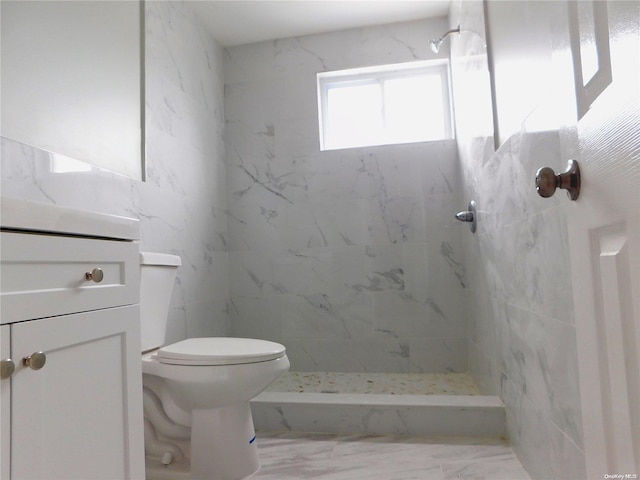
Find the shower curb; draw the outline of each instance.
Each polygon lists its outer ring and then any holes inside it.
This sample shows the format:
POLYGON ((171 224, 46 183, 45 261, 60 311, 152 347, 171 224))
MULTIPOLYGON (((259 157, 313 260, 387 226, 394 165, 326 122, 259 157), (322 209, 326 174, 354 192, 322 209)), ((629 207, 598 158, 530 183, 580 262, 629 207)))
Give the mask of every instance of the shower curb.
POLYGON ((251 401, 252 413, 256 429, 266 431, 280 431, 285 430, 299 432, 334 433, 397 434, 432 436, 499 437, 505 436, 505 406, 497 396, 467 395, 414 395, 263 392, 251 401))

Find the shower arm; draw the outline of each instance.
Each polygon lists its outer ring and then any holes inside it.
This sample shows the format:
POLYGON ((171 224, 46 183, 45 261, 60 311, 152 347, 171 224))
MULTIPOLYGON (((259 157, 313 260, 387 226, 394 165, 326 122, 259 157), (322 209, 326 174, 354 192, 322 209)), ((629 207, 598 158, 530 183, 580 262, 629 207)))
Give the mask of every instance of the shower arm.
POLYGON ((443 40, 449 35, 453 33, 460 33, 460 26, 459 26, 454 29, 449 30, 440 38, 443 40))

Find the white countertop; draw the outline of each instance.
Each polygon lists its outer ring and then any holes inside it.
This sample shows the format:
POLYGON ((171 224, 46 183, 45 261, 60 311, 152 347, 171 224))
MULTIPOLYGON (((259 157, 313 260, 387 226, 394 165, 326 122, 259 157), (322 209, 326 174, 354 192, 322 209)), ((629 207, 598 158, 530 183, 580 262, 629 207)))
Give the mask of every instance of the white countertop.
POLYGON ((128 240, 140 240, 139 220, 132 218, 85 211, 43 203, 7 197, 1 197, 0 202, 0 222, 3 229, 67 234, 128 240))

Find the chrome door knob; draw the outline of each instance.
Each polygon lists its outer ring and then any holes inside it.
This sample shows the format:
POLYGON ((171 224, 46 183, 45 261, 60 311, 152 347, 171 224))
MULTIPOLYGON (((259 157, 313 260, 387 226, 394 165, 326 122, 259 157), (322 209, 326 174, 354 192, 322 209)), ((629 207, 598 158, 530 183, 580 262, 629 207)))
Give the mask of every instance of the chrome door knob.
POLYGON ((90 272, 86 272, 85 275, 85 279, 94 281, 95 283, 99 283, 103 280, 104 276, 103 270, 99 268, 95 268, 90 272))
POLYGON ((23 358, 23 365, 28 367, 34 370, 38 370, 44 367, 46 360, 46 355, 41 351, 39 352, 35 352, 31 355, 23 358))
POLYGON ((0 363, 0 379, 6 379, 8 378, 14 373, 15 369, 15 364, 12 359, 3 359, 0 363))

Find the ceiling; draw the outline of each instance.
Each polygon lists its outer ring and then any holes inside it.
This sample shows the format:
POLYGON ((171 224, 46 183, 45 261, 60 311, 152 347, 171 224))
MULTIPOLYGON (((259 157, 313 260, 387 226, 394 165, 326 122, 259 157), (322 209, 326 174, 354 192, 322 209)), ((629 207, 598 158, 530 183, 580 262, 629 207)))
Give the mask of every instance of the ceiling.
POLYGON ((250 43, 369 26, 408 21, 425 18, 446 16, 448 14, 449 0, 315 0, 191 0, 189 2, 217 41, 224 47, 235 46, 250 43))

